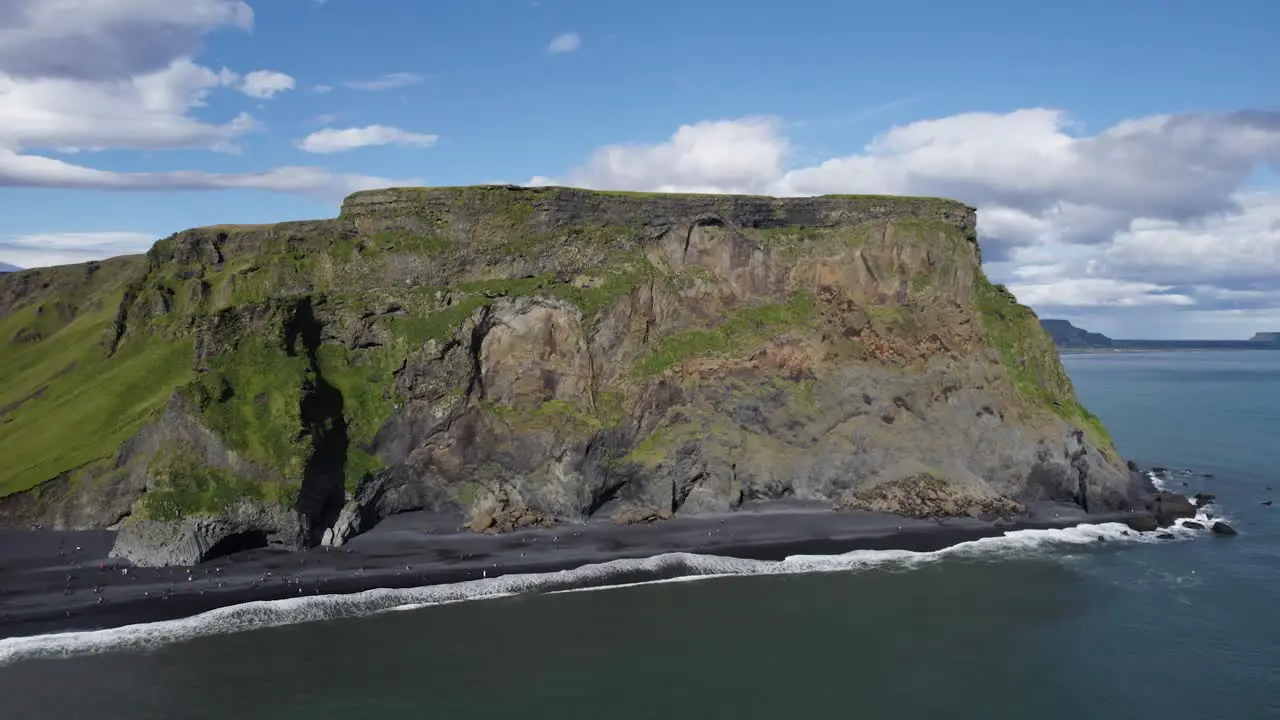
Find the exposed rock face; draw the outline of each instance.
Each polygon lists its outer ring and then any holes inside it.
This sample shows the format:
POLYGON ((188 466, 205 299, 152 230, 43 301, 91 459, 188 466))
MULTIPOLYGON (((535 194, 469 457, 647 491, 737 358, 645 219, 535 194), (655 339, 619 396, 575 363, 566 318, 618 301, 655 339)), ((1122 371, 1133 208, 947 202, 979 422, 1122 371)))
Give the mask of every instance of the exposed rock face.
POLYGON ((143 566, 193 565, 210 558, 259 547, 276 546, 298 549, 306 547, 306 528, 301 515, 286 508, 243 501, 234 503, 217 515, 201 517, 189 517, 171 521, 139 519, 124 524, 111 554, 143 566))
MULTIPOLYGON (((130 510, 117 552, 138 562, 185 562, 206 557, 227 537, 297 544, 340 544, 389 513, 421 508, 458 514, 459 524, 484 533, 601 516, 642 523, 684 513, 732 510, 747 500, 793 497, 920 516, 1000 517, 1033 500, 1071 502, 1092 511, 1141 507, 1145 497, 1096 419, 1079 406, 1053 346, 1034 315, 981 274, 973 208, 945 200, 867 197, 773 198, 602 193, 558 188, 486 187, 373 191, 352 195, 334 221, 190 230, 159 242, 102 316, 101 365, 121 355, 177 346, 189 360, 155 375, 178 393, 169 410, 137 425, 136 438, 176 425, 162 419, 180 411, 201 431, 183 432, 186 463, 174 465, 168 439, 140 455, 131 474, 101 470, 120 461, 89 463, 112 486, 82 496, 116 497, 108 513, 46 504, 44 487, 82 471, 67 467, 0 499, 0 517, 12 523, 53 518, 66 527, 112 524, 130 510)), ((33 305, 32 282, 22 273, 0 279, 6 333, 28 328, 10 318, 33 305)), ((0 401, 36 390, 41 378, 0 394, 0 401)))

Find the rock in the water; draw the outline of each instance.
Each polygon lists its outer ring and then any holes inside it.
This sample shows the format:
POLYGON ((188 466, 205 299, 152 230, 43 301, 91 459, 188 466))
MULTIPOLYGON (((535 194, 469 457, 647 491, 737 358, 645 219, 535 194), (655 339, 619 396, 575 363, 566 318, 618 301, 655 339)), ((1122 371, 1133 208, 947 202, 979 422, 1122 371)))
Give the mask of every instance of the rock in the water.
POLYGON ((1146 532, 1153 531, 1161 527, 1154 516, 1145 515, 1129 519, 1127 522, 1128 527, 1133 530, 1139 532, 1146 532))
POLYGON ((1266 506, 1270 506, 1274 503, 1273 502, 1272 500, 1266 500, 1261 503, 1261 505, 1266 506))
POLYGON ((1175 539, 1175 535, 1166 532, 1164 533, 1159 533, 1156 537, 1160 539, 1168 540, 1175 539))
POLYGON ((1201 523, 1196 521, 1190 520, 1184 520, 1181 524, 1182 527, 1195 530, 1204 530, 1205 526, 1201 523))
POLYGON ((1238 534, 1236 530, 1225 522, 1219 521, 1213 523, 1211 529, 1214 534, 1218 536, 1234 536, 1238 534))
POLYGON ((1156 494, 1150 507, 1160 527, 1168 527, 1176 523, 1179 519, 1195 517, 1197 507, 1186 497, 1176 493, 1161 491, 1156 494))
POLYGON ((1194 495, 1193 499, 1197 508, 1202 508, 1216 501, 1216 493, 1199 492, 1194 495))

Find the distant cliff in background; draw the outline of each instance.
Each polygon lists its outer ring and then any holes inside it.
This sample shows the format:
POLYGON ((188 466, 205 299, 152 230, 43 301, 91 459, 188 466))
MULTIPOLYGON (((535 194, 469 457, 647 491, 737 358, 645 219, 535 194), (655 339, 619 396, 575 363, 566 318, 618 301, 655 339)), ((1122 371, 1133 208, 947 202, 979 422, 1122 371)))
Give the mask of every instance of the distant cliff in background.
POLYGON ((1058 348, 1064 350, 1165 350, 1200 349, 1280 349, 1280 332, 1258 332, 1250 340, 1152 340, 1114 339, 1102 334, 1088 331, 1073 325, 1068 320, 1054 319, 1041 319, 1041 325, 1049 334, 1058 348))
POLYGON ((1109 348, 1113 346, 1113 340, 1105 335, 1084 330, 1073 325, 1068 320, 1052 319, 1041 319, 1041 325, 1051 336, 1055 344, 1060 348, 1109 348))
POLYGON ((0 273, 16 272, 22 269, 22 268, 4 262, 0 262, 0 273))

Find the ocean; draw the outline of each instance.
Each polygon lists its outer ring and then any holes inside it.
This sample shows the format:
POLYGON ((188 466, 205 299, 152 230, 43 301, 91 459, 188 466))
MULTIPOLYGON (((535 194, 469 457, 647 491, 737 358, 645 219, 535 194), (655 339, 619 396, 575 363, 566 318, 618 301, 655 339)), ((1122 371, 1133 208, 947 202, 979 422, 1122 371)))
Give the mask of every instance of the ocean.
POLYGON ((710 577, 591 591, 513 594, 458 603, 459 592, 409 591, 346 604, 306 599, 226 612, 217 618, 51 638, 0 641, 0 717, 17 719, 354 718, 767 718, 820 716, 918 718, 1160 718, 1280 718, 1280 508, 1263 505, 1280 483, 1280 351, 1067 355, 1063 360, 1083 402, 1106 422, 1126 458, 1169 469, 1162 482, 1178 492, 1210 491, 1219 496, 1213 511, 1241 531, 1231 539, 1185 530, 1169 541, 1121 534, 1119 526, 1021 532, 936 553, 864 552, 837 558, 794 558, 781 564, 701 558, 710 577), (283 625, 225 633, 231 622, 267 616, 283 625), (335 607, 381 612, 337 619, 335 607), (287 623, 310 614, 328 619, 287 623))

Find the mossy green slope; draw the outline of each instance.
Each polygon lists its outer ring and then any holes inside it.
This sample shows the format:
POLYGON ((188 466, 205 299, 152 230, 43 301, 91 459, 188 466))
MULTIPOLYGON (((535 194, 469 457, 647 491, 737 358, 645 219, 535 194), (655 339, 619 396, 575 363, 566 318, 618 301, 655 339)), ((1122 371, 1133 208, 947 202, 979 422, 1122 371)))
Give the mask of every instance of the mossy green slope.
POLYGON ((142 264, 135 259, 118 259, 104 263, 27 271, 6 279, 10 282, 22 281, 34 286, 30 294, 9 306, 0 321, 0 433, 0 496, 32 488, 65 472, 111 460, 120 445, 158 412, 175 388, 191 378, 191 338, 162 338, 126 347, 113 356, 108 353, 116 312, 129 282, 140 274, 142 264))

